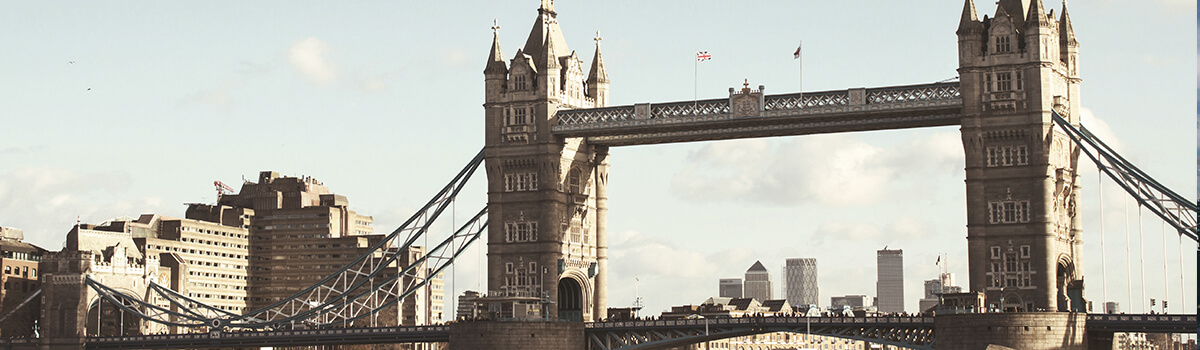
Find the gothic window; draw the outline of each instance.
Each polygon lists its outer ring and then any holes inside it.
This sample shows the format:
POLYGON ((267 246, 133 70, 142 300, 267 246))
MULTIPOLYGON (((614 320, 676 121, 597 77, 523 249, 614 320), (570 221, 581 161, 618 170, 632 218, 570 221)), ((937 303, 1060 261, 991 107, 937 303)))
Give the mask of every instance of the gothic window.
POLYGON ((505 242, 530 242, 537 241, 537 223, 535 222, 521 221, 523 222, 510 222, 505 224, 505 242))
POLYGON ((506 263, 505 266, 505 270, 507 274, 512 274, 514 271, 514 267, 512 263, 506 263))
POLYGON ((574 168, 569 172, 568 181, 568 188, 569 192, 574 193, 582 193, 582 176, 580 168, 574 168))
POLYGON ((985 73, 985 91, 987 92, 991 92, 993 91, 992 78, 992 74, 988 73, 985 73))
POLYGON ((1005 272, 1016 272, 1019 270, 1017 269, 1018 263, 1015 254, 1010 253, 1005 255, 1005 272))
POLYGON ((522 107, 518 107, 513 110, 513 123, 516 125, 522 125, 527 123, 526 118, 526 108, 522 107))
POLYGON ((1023 80, 1022 73, 1021 71, 1017 71, 1015 72, 1016 82, 1016 90, 1023 90, 1023 80))
POLYGON ((523 173, 505 174, 505 192, 530 191, 536 191, 538 188, 537 172, 530 172, 528 173, 523 173))
POLYGON ((1029 274, 1024 274, 1023 277, 1022 286, 1027 287, 1031 286, 1031 279, 1029 274))
POLYGON ((996 73, 996 91, 1008 91, 1012 90, 1012 73, 1008 72, 1004 72, 1000 73, 996 73))
POLYGON ((1024 223, 1029 222, 1030 213, 1029 206, 1029 201, 994 201, 988 203, 989 223, 995 224, 1004 223, 1024 223))
POLYGON ((1022 261, 1024 262, 1021 262, 1021 271, 1024 272, 1030 272, 1031 270, 1030 262, 1026 261, 1022 261))
POLYGON ((1026 145, 1018 145, 1016 146, 1008 146, 988 147, 986 151, 986 163, 988 167, 1008 166, 1019 165, 1028 165, 1028 151, 1026 145))
POLYGON ((1022 258, 1029 258, 1030 256, 1030 246, 1026 245, 1020 247, 1020 254, 1022 258))
POLYGON ((1011 51, 1010 37, 1006 35, 997 36, 995 42, 996 53, 1007 53, 1011 51))
POLYGON ((528 271, 532 273, 536 273, 537 271, 537 263, 535 262, 530 262, 529 265, 529 269, 528 271))
POLYGON ((582 230, 583 232, 582 218, 580 215, 576 215, 571 219, 570 228, 570 243, 582 243, 582 230))
POLYGON ((527 89, 527 77, 522 74, 516 74, 514 78, 514 91, 522 91, 527 89))
POLYGON ((991 257, 992 259, 996 259, 1000 258, 1000 251, 1001 253, 1000 247, 996 246, 992 246, 990 250, 991 250, 991 257))

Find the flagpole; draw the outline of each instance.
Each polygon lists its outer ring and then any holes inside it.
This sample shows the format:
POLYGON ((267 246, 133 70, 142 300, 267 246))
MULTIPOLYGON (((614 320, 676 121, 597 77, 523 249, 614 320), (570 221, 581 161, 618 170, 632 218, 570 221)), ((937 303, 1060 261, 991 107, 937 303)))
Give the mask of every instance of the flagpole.
POLYGON ((694 105, 698 104, 698 72, 699 52, 701 51, 696 51, 698 55, 694 59, 694 105))
POLYGON ((800 55, 797 57, 798 63, 799 89, 800 103, 801 109, 803 106, 803 70, 802 65, 803 61, 802 56, 802 40, 801 40, 797 51, 800 55))

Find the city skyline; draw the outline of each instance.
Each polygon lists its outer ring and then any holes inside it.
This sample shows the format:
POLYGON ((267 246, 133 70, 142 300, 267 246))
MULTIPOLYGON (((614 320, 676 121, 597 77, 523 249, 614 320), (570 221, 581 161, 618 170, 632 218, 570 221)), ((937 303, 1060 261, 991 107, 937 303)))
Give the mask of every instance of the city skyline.
MULTIPOLYGON (((15 55, 0 71, 6 103, 0 104, 0 122, 21 127, 0 143, 0 226, 24 229, 27 241, 55 251, 75 220, 97 223, 119 216, 153 213, 182 217, 184 203, 215 203, 212 180, 235 184, 264 170, 317 177, 355 200, 356 210, 376 218, 376 229, 386 232, 399 225, 481 147, 483 73, 494 18, 500 22, 500 43, 509 56, 520 46, 535 15, 536 0, 521 6, 483 2, 460 6, 372 3, 357 7, 330 7, 315 3, 256 3, 225 7, 178 3, 154 5, 77 3, 73 6, 7 3, 0 17, 0 49, 15 55), (319 164, 313 158, 338 159, 337 163, 319 164)), ((780 261, 789 256, 813 256, 826 262, 821 299, 871 291, 870 252, 888 244, 909 251, 907 290, 921 290, 921 281, 937 274, 936 255, 946 253, 950 271, 967 276, 961 142, 956 127, 896 131, 613 148, 610 199, 610 307, 631 305, 638 287, 650 313, 713 296, 712 280, 744 273, 746 260, 780 261), (732 234, 741 242, 773 242, 759 246, 730 244, 732 234)), ((828 3, 793 2, 672 4, 627 2, 557 3, 565 38, 581 57, 590 57, 596 30, 600 31, 614 105, 690 100, 695 88, 701 98, 719 98, 746 79, 774 94, 798 90, 799 71, 791 53, 802 40, 805 92, 935 82, 955 77, 955 31, 962 11, 959 1, 926 6, 880 1, 828 3), (695 50, 708 50, 713 60, 695 63, 695 50)), ((1195 107, 1191 103, 1195 86, 1195 3, 1180 1, 1112 1, 1069 4, 1081 47, 1085 124, 1152 176, 1184 195, 1194 195, 1195 107)), ((1085 273, 1090 283, 1100 274, 1096 171, 1084 168, 1085 273)), ((1104 186, 1109 280, 1124 280, 1124 262, 1112 242, 1122 242, 1122 200, 1114 186, 1104 186)), ((480 287, 477 249, 447 276, 447 294, 480 287)), ((1194 285, 1194 256, 1168 254, 1171 295, 1179 295, 1177 266, 1184 266, 1189 285, 1194 285)), ((486 203, 481 178, 463 194, 459 220, 486 203)), ((1149 293, 1162 289, 1161 261, 1153 254, 1146 259, 1149 293)), ((1139 310, 1140 291, 1130 304, 1123 283, 1111 283, 1107 300, 1123 302, 1125 310, 1139 310)), ((1159 251, 1157 228, 1147 219, 1147 252, 1159 251)), ((1086 296, 1101 302, 1102 287, 1093 281, 1086 296)), ((980 15, 994 13, 994 4, 976 3, 980 15)), ((1047 2, 1058 14, 1061 4, 1047 2)))

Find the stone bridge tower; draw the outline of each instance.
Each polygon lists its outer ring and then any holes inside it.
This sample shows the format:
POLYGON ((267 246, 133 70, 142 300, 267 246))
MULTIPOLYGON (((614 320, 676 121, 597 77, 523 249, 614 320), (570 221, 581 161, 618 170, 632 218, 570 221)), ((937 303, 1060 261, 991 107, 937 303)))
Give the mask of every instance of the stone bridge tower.
POLYGON ((574 51, 569 50, 559 25, 552 0, 543 0, 525 45, 507 63, 501 51, 497 30, 484 73, 486 89, 485 118, 489 221, 488 236, 488 296, 540 297, 546 294, 553 302, 547 306, 547 316, 571 320, 594 320, 605 316, 607 249, 605 224, 606 216, 607 147, 589 145, 581 138, 558 138, 551 133, 551 126, 557 123, 556 112, 561 109, 604 107, 607 103, 609 82, 599 50, 599 34, 596 38, 596 50, 589 70, 574 51))
POLYGON ((963 97, 962 139, 965 151, 967 198, 970 290, 986 292, 987 303, 1012 311, 1061 311, 1082 310, 1084 306, 1080 247, 1082 242, 1080 214, 1077 206, 1080 188, 1077 171, 1079 150, 1051 119, 1054 110, 1073 124, 1079 125, 1079 77, 1077 68, 1078 46, 1065 5, 1058 16, 1046 10, 1041 0, 1000 0, 993 16, 979 19, 972 0, 966 0, 958 30, 961 93, 963 97))

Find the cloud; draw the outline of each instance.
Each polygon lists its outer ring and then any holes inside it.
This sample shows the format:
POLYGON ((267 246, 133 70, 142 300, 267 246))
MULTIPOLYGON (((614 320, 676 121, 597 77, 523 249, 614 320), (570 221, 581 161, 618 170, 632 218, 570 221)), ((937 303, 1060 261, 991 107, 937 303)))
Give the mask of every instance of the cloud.
POLYGON ((327 60, 326 56, 330 51, 330 47, 326 42, 314 37, 310 37, 293 43, 288 50, 288 57, 290 62, 297 71, 316 83, 327 84, 337 80, 338 74, 336 66, 327 60))
POLYGON ((237 86, 239 81, 230 81, 226 81, 214 88, 199 91, 191 95, 186 97, 180 102, 179 106, 188 105, 204 105, 216 107, 227 111, 233 104, 233 99, 231 98, 230 91, 237 86))
POLYGON ((811 203, 844 207, 883 202, 886 194, 904 190, 894 186, 899 178, 932 176, 936 174, 952 174, 962 171, 964 157, 958 132, 938 132, 931 134, 921 134, 898 145, 890 147, 879 147, 863 141, 860 136, 839 134, 808 136, 775 143, 762 139, 727 141, 707 144, 687 157, 684 169, 673 177, 671 192, 683 199, 697 201, 725 201, 732 200, 779 205, 794 205, 811 203))
POLYGON ((0 155, 17 155, 30 154, 40 152, 44 149, 44 146, 25 147, 21 146, 13 146, 1 149, 0 150, 0 155))
POLYGON ((469 56, 466 51, 460 48, 455 48, 444 51, 441 58, 441 63, 448 66, 455 67, 466 67, 469 63, 469 56))
POLYGON ((133 180, 128 174, 108 172, 83 173, 60 169, 37 167, 20 167, 0 175, 0 225, 25 230, 26 240, 52 250, 57 250, 65 234, 78 218, 86 222, 96 223, 122 215, 135 216, 142 213, 155 212, 164 212, 163 199, 155 197, 131 198, 122 195, 131 187, 133 180))

